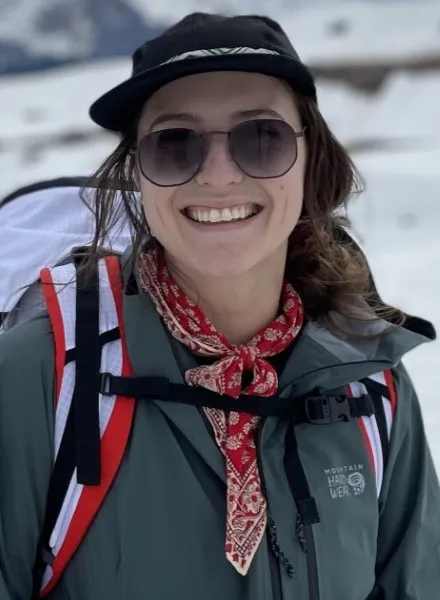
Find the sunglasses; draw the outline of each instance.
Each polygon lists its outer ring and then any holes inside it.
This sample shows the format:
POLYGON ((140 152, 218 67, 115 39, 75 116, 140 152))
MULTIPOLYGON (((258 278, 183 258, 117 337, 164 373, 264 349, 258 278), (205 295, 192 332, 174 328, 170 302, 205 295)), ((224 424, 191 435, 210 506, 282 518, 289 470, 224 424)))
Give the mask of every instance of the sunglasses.
POLYGON ((305 129, 298 132, 283 120, 271 119, 254 119, 239 124, 229 131, 213 131, 202 133, 186 128, 171 128, 149 133, 139 140, 137 151, 137 160, 143 176, 155 185, 163 187, 179 186, 189 182, 197 175, 202 168, 209 150, 209 137, 213 135, 226 135, 228 139, 228 151, 231 159, 243 173, 252 178, 264 179, 281 177, 291 169, 297 160, 298 152, 297 139, 304 136, 305 129))

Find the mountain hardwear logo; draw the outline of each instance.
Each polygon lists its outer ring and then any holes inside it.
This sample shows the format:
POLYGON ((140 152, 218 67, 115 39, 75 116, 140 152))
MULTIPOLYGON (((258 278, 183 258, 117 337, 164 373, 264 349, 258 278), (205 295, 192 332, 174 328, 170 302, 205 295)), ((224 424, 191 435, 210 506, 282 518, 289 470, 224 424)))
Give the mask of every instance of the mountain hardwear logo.
POLYGON ((336 467, 325 470, 329 487, 329 491, 331 496, 334 500, 346 497, 357 496, 361 495, 364 491, 366 486, 365 476, 363 474, 364 468, 364 464, 357 464, 353 465, 348 465, 341 467, 336 467))

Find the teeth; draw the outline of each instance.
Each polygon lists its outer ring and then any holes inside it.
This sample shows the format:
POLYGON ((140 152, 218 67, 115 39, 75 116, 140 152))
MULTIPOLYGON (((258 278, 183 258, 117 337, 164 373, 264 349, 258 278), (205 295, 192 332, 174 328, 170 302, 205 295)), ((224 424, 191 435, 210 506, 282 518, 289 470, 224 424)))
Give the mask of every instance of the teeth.
POLYGON ((259 211, 259 207, 256 205, 247 205, 238 207, 218 209, 202 209, 190 208, 186 209, 186 213, 192 220, 200 222, 220 223, 246 219, 259 211))

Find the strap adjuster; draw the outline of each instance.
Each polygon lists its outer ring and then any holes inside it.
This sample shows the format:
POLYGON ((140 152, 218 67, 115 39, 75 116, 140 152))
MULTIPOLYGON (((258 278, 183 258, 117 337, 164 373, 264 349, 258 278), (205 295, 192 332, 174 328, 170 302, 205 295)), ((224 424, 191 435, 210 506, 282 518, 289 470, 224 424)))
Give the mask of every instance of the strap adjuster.
POLYGON ((43 563, 47 566, 48 566, 52 567, 55 558, 51 551, 47 548, 44 546, 40 546, 40 556, 43 563))
POLYGON ((165 400, 169 399, 172 385, 168 379, 164 377, 144 377, 116 376, 108 372, 101 374, 100 389, 100 393, 106 396, 123 396, 137 398, 153 398, 159 400, 165 400))
POLYGON ((350 404, 348 397, 343 395, 337 396, 324 395, 320 396, 312 396, 305 399, 305 410, 308 422, 312 424, 322 425, 335 423, 343 421, 348 422, 352 420, 350 404))
POLYGON ((102 373, 101 376, 101 383, 100 390, 101 394, 107 396, 111 396, 111 381, 112 377, 113 377, 111 373, 102 373))
POLYGON ((40 588, 41 580, 47 567, 52 567, 54 562, 55 558, 50 549, 48 549, 44 544, 39 544, 37 551, 37 555, 36 560, 33 567, 34 574, 34 578, 39 580, 38 586, 40 588))

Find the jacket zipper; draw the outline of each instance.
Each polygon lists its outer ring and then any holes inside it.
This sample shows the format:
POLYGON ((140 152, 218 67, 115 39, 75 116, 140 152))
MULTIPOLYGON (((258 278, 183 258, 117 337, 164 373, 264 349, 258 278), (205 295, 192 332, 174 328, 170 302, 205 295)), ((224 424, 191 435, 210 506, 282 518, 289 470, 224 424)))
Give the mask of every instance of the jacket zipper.
MULTIPOLYGON (((269 567, 271 579, 272 595, 272 600, 283 600, 281 573, 280 564, 278 558, 275 554, 273 549, 274 537, 276 534, 276 525, 270 514, 269 506, 268 508, 267 527, 266 525, 269 560, 269 567)), ((265 419, 262 419, 256 437, 257 461, 258 469, 263 493, 267 502, 267 493, 261 457, 261 446, 260 442, 261 434, 265 419)))
POLYGON ((271 545, 271 541, 268 537, 267 544, 268 542, 269 564, 270 574, 271 578, 272 598, 274 600, 283 600, 282 588, 281 579, 281 570, 280 565, 272 550, 271 545))
POLYGON ((308 583, 309 593, 309 600, 320 600, 318 573, 316 549, 312 527, 312 525, 306 525, 304 528, 304 537, 307 548, 306 558, 307 566, 308 583))

